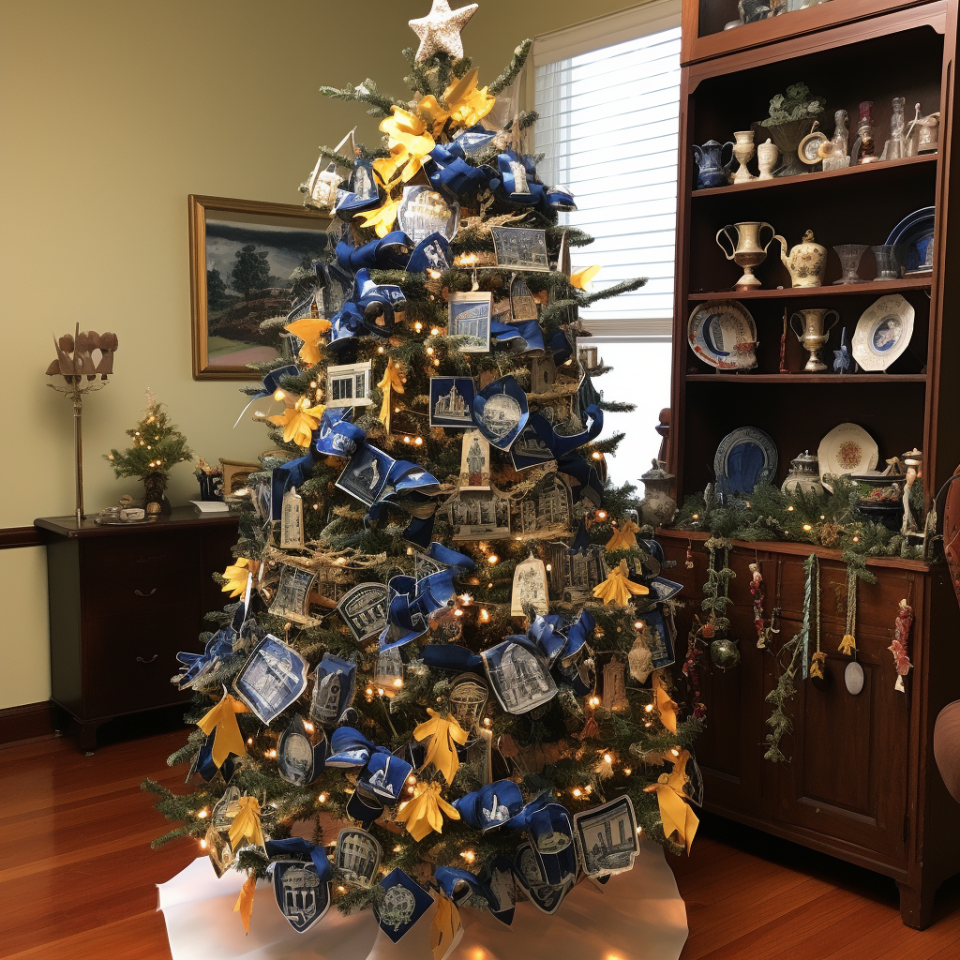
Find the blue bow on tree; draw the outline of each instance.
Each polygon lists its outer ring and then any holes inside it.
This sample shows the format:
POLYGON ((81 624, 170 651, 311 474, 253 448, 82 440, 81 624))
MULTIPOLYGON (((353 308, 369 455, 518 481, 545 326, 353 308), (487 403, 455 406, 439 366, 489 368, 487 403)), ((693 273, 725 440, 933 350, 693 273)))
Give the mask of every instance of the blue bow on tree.
POLYGON ((489 168, 470 165, 452 149, 437 145, 429 155, 429 159, 424 164, 424 169, 434 189, 461 202, 475 197, 478 192, 488 187, 495 176, 489 168))
POLYGON ((419 580, 407 575, 394 576, 388 583, 390 594, 386 626, 380 635, 379 642, 381 650, 392 649, 414 641, 428 631, 430 618, 436 613, 454 604, 457 594, 454 582, 460 567, 448 567, 419 580))
POLYGON ((514 353, 521 354, 546 350, 542 329, 536 319, 531 320, 512 323, 505 323, 495 320, 491 321, 490 331, 492 340, 498 345, 509 345, 514 353))
POLYGON ((314 844, 302 837, 292 837, 282 840, 270 840, 266 842, 265 849, 268 857, 273 858, 278 857, 309 856, 316 868, 321 884, 326 882, 332 877, 333 869, 323 848, 314 844))
POLYGON ((203 653, 195 653, 187 651, 177 652, 176 658, 182 666, 177 681, 179 689, 187 689, 197 679, 218 661, 234 653, 234 644, 239 635, 233 627, 227 625, 216 632, 207 640, 203 653))
POLYGON ((366 332, 386 339, 392 334, 396 321, 396 314, 404 311, 406 307, 405 295, 399 286, 389 284, 379 285, 373 282, 366 269, 361 269, 356 273, 354 289, 350 298, 332 318, 328 341, 328 346, 335 351, 343 348, 350 339, 366 332))
POLYGON ((357 782, 358 789, 363 789, 366 796, 376 798, 383 802, 394 803, 400 800, 405 783, 412 770, 412 765, 385 748, 374 744, 355 728, 343 726, 336 729, 331 738, 332 755, 327 758, 326 767, 362 767, 357 782))

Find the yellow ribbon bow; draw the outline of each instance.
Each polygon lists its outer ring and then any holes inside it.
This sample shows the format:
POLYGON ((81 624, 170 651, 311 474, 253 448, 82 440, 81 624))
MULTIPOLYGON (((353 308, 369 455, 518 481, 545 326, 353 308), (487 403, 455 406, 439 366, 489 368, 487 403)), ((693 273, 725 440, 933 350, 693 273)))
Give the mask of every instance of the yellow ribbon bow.
POLYGON ((247 706, 226 692, 221 701, 208 712, 197 724, 204 733, 209 734, 216 730, 212 754, 212 758, 217 768, 221 767, 231 752, 239 756, 246 755, 245 744, 236 719, 237 714, 249 712, 247 706))
POLYGON ((650 592, 646 586, 629 581, 629 571, 625 560, 621 560, 619 566, 613 570, 603 582, 592 589, 593 596, 601 600, 606 604, 612 604, 616 606, 625 606, 631 596, 640 595, 646 595, 650 592))
POLYGON ((842 653, 849 656, 856 652, 856 642, 855 637, 851 634, 845 634, 838 649, 842 653))
POLYGON ((601 269, 601 265, 592 265, 588 267, 572 273, 570 277, 570 281, 571 285, 586 292, 590 290, 590 283, 594 277, 598 274, 601 269))
POLYGON ((637 546, 636 534, 641 528, 631 520, 626 520, 619 527, 615 528, 613 534, 605 547, 605 551, 611 551, 630 549, 637 546))
POLYGON ((287 325, 285 329, 303 342, 298 355, 304 363, 312 366, 322 362, 322 352, 319 345, 321 335, 325 333, 331 329, 331 322, 326 319, 307 316, 287 325))
POLYGON ((461 928, 461 922, 458 909, 454 903, 449 898, 441 896, 437 904, 437 909, 432 922, 430 932, 430 947, 432 951, 434 960, 442 960, 451 949, 461 928))
POLYGON ((658 671, 654 671, 652 678, 652 685, 655 692, 656 707, 664 727, 672 733, 676 733, 677 727, 677 716, 678 706, 672 699, 669 693, 663 685, 658 671))
POLYGON ((259 562, 241 557, 236 559, 235 563, 227 567, 223 574, 228 582, 222 586, 221 591, 229 593, 231 598, 238 597, 245 593, 249 575, 256 574, 259 567, 259 562))
POLYGON ((389 434, 393 399, 392 393, 404 394, 404 387, 399 368, 394 362, 392 358, 388 358, 387 366, 383 378, 377 385, 383 392, 383 401, 378 419, 384 424, 389 434))
POLYGON ((229 837, 232 850, 236 851, 241 843, 247 839, 256 846, 264 847, 264 841, 260 821, 260 807, 256 797, 242 797, 238 800, 239 810, 229 826, 229 837))
POLYGON ((267 419, 272 423, 284 427, 283 434, 284 442, 293 442, 302 447, 310 447, 312 432, 318 428, 320 418, 325 410, 325 406, 321 405, 310 407, 310 402, 307 397, 299 397, 293 407, 288 407, 283 414, 271 416, 267 419))
POLYGON ((252 914, 253 905, 256 887, 256 879, 255 874, 251 873, 248 876, 242 887, 234 908, 234 912, 239 912, 245 929, 245 933, 249 934, 250 919, 252 914))
POLYGON ((672 772, 661 774, 657 783, 645 788, 645 792, 656 792, 664 834, 668 839, 676 832, 681 843, 685 845, 688 855, 699 825, 699 819, 691 806, 685 802, 683 788, 688 780, 685 769, 690 754, 684 749, 675 760, 672 772))
POLYGON ((426 783, 418 782, 415 789, 415 794, 412 800, 400 804, 396 817, 397 822, 405 823, 408 831, 418 842, 433 831, 442 833, 443 819, 441 813, 445 813, 451 820, 460 820, 460 813, 440 796, 441 785, 437 782, 426 783))
POLYGON ((414 731, 414 738, 418 741, 431 738, 425 757, 424 768, 432 763, 444 777, 448 784, 452 782, 460 765, 455 744, 465 745, 469 736, 453 716, 443 717, 431 708, 426 709, 432 719, 419 724, 414 731))
POLYGON ((496 98, 488 94, 488 88, 477 89, 478 68, 473 68, 462 78, 451 83, 445 90, 442 97, 446 107, 442 106, 433 95, 426 96, 417 105, 418 114, 429 124, 433 137, 439 137, 448 119, 453 127, 466 128, 474 125, 492 110, 496 102, 496 98))
POLYGON ((424 121, 418 116, 394 104, 391 108, 391 115, 382 121, 379 128, 389 138, 387 143, 391 156, 373 160, 373 168, 380 177, 389 192, 393 179, 400 170, 402 182, 407 183, 419 172, 425 159, 437 145, 428 131, 424 121))

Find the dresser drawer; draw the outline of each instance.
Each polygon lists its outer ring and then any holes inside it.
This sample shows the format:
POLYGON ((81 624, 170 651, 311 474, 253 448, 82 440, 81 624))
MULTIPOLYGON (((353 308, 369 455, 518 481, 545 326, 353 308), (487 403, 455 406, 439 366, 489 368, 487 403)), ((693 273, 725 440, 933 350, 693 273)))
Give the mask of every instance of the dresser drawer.
POLYGON ((192 604, 195 608, 199 600, 200 555, 198 536, 192 531, 167 531, 136 538, 124 536, 98 538, 83 543, 81 552, 82 616, 86 621, 118 614, 154 616, 173 604, 192 604))
POLYGON ((83 644, 84 692, 83 696, 85 719, 111 716, 173 704, 189 699, 190 691, 181 692, 169 681, 177 672, 176 652, 185 649, 196 649, 197 627, 197 609, 195 603, 165 606, 155 613, 145 617, 115 616, 85 622, 83 644))

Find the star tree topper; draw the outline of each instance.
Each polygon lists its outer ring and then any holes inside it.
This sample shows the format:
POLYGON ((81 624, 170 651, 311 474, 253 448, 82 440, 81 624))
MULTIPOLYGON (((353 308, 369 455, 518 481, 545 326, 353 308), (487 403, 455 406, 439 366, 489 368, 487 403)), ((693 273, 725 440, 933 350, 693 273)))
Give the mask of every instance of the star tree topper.
POLYGON ((432 0, 432 8, 427 17, 409 21, 409 25, 421 40, 416 56, 416 61, 421 62, 440 52, 446 53, 454 60, 463 58, 463 49, 460 32, 478 8, 478 4, 471 4, 451 11, 448 0, 432 0))

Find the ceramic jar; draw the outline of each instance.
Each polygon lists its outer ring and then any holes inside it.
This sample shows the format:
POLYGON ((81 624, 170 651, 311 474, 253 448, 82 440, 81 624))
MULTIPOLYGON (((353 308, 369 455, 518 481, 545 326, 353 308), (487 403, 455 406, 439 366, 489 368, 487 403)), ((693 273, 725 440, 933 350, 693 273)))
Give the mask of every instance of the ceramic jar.
POLYGON ((778 234, 773 238, 781 243, 781 259, 790 274, 792 288, 821 286, 827 258, 827 248, 815 242, 813 231, 806 230, 802 242, 788 250, 787 241, 778 234))
POLYGON ((756 149, 760 173, 758 179, 761 180, 768 180, 773 179, 773 171, 776 166, 779 156, 779 150, 772 140, 768 138, 764 143, 758 145, 756 149))
POLYGON ((754 134, 752 130, 734 132, 735 142, 733 149, 733 154, 739 164, 738 168, 733 180, 734 184, 746 183, 756 179, 749 171, 747 164, 755 153, 754 134))
POLYGON ((727 182, 728 169, 732 161, 733 142, 720 143, 714 140, 709 140, 701 146, 693 145, 692 148, 697 166, 696 188, 701 189, 722 186, 727 182), (729 147, 730 153, 726 163, 723 162, 723 154, 729 147))
POLYGON ((806 493, 823 493, 823 488, 820 480, 818 458, 806 450, 790 462, 791 466, 787 476, 781 487, 783 494, 791 494, 798 491, 806 493))
POLYGON ((644 497, 639 506, 641 521, 654 527, 667 525, 673 521, 677 511, 677 504, 670 494, 671 483, 675 476, 665 471, 665 462, 654 459, 651 468, 639 478, 644 484, 644 497))

